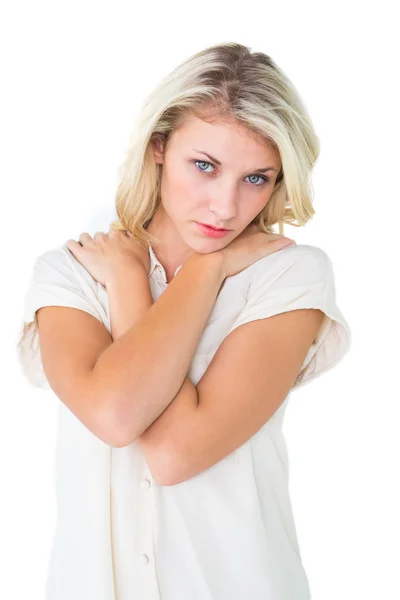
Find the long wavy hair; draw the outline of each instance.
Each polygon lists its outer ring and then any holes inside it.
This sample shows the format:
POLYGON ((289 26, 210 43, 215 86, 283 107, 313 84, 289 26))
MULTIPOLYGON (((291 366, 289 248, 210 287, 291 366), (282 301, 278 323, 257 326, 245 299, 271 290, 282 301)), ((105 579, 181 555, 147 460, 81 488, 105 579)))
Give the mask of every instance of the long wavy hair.
MULTIPOLYGON (((252 52, 249 47, 229 41, 209 47, 191 56, 162 80, 146 99, 134 124, 124 161, 118 170, 119 180, 115 200, 117 219, 111 222, 111 229, 128 230, 134 239, 145 248, 161 241, 146 229, 161 202, 161 187, 162 165, 156 163, 151 144, 152 139, 160 138, 167 146, 169 135, 184 124, 187 116, 194 115, 208 122, 234 119, 265 140, 271 147, 278 150, 282 166, 275 183, 273 192, 264 208, 252 222, 268 233, 276 233, 274 227, 278 225, 278 233, 284 236, 284 223, 298 227, 304 226, 315 213, 312 205, 313 191, 310 177, 312 169, 319 155, 319 141, 304 103, 292 83, 271 57, 261 52, 252 52)), ((36 313, 35 321, 24 324, 18 347, 21 352, 28 336, 34 343, 38 328, 36 313)))

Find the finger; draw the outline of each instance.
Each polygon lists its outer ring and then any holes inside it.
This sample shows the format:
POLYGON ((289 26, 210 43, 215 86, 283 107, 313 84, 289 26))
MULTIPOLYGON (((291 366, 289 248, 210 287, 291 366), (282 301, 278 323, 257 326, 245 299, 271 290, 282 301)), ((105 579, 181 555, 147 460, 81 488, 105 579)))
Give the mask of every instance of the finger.
POLYGON ((110 228, 109 233, 111 235, 117 235, 115 236, 122 235, 128 235, 129 233, 127 229, 116 229, 110 228))
POLYGON ((75 240, 71 239, 68 239, 66 243, 67 248, 74 254, 79 252, 82 248, 81 244, 75 240))
POLYGON ((95 239, 95 240, 100 237, 104 238, 107 237, 107 233, 101 231, 94 233, 93 239, 95 239))
POLYGON ((79 237, 79 241, 82 245, 85 243, 92 241, 92 237, 86 232, 82 232, 79 237))

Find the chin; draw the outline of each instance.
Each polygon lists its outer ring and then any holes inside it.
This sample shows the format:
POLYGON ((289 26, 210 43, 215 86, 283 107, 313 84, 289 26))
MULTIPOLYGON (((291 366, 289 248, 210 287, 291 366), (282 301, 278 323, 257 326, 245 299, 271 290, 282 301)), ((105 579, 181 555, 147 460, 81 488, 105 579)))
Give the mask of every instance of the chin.
POLYGON ((191 244, 192 249, 196 252, 200 254, 207 254, 215 252, 221 250, 227 246, 232 240, 227 241, 226 239, 222 238, 217 239, 213 238, 210 238, 204 241, 197 244, 191 244))

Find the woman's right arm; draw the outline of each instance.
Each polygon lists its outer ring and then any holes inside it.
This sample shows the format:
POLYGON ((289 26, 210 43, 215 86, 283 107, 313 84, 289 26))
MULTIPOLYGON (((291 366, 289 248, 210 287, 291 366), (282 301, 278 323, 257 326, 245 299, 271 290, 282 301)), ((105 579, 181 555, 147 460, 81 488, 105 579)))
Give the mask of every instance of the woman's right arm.
POLYGON ((220 257, 215 254, 203 255, 195 253, 185 261, 183 266, 157 300, 149 306, 149 281, 144 269, 135 270, 131 273, 118 271, 106 284, 109 296, 111 322, 118 318, 118 329, 125 332, 101 354, 93 369, 93 378, 97 389, 106 390, 113 407, 113 425, 121 440, 121 444, 126 445, 133 442, 154 422, 174 399, 184 382, 199 340, 225 278, 220 257), (143 300, 136 303, 140 310, 131 310, 130 305, 138 295, 138 289, 143 300), (127 286, 126 281, 130 281, 131 293, 127 286))

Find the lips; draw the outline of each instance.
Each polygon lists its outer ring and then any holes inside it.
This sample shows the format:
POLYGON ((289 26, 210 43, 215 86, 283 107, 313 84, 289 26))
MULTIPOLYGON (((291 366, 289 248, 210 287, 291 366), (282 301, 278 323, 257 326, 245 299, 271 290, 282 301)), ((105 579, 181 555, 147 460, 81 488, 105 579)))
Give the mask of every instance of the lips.
POLYGON ((204 223, 199 223, 202 225, 204 225, 216 231, 229 231, 229 229, 222 228, 218 228, 212 225, 204 223))
POLYGON ((205 235, 212 238, 220 238, 226 236, 229 232, 230 234, 230 230, 226 230, 222 229, 219 230, 200 223, 199 222, 195 222, 195 223, 201 232, 205 235))

